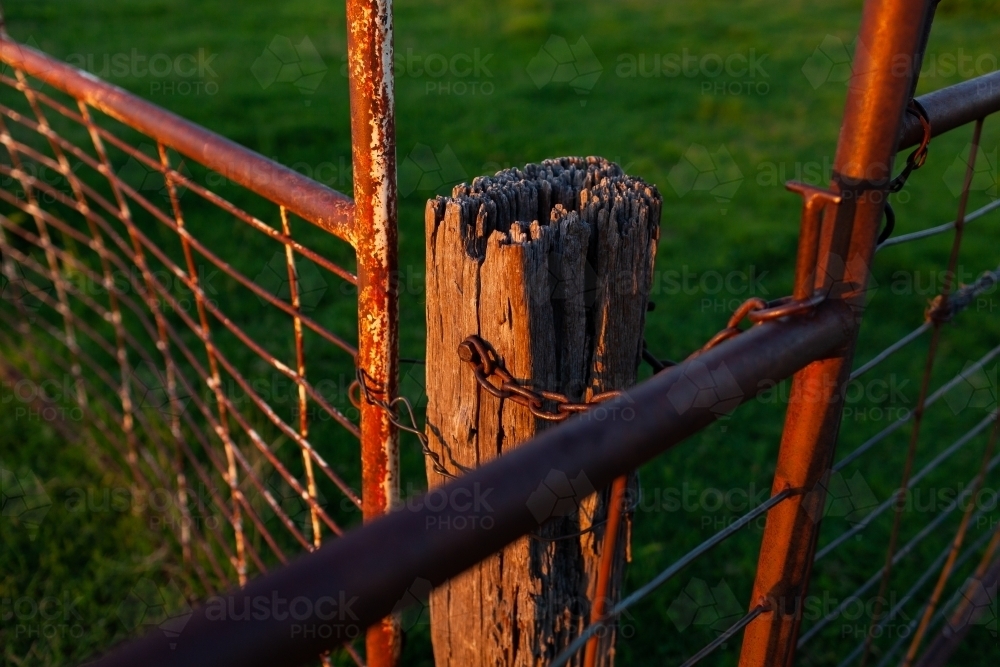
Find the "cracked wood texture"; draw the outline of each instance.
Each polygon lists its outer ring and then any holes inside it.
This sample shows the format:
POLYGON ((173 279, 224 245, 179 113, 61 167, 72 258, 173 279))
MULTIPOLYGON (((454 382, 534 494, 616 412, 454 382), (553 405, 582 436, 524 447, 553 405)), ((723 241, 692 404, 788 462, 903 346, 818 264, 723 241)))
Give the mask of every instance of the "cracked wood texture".
MULTIPOLYGON (((618 166, 601 158, 560 158, 497 173, 454 188, 452 197, 431 199, 426 206, 427 296, 427 432, 430 444, 452 476, 484 464, 528 440, 553 423, 535 418, 525 406, 495 397, 479 387, 472 370, 458 359, 457 348, 468 335, 477 334, 495 351, 509 372, 524 386, 566 394, 573 401, 634 384, 641 353, 643 327, 659 229, 661 197, 655 188, 623 174, 618 166)), ((608 489, 590 495, 579 507, 558 502, 589 481, 552 470, 546 484, 533 495, 530 510, 543 524, 535 534, 523 538, 432 592, 430 605, 433 648, 437 667, 547 665, 589 623, 604 536, 608 489)), ((612 603, 618 599, 631 525, 625 520, 618 538, 608 597, 612 603)), ((614 665, 614 630, 602 636, 597 665, 614 665)), ((427 474, 431 487, 447 481, 428 459, 427 474)), ((578 418, 600 419, 600 407, 578 418)), ((582 664, 582 650, 572 664, 582 664)))

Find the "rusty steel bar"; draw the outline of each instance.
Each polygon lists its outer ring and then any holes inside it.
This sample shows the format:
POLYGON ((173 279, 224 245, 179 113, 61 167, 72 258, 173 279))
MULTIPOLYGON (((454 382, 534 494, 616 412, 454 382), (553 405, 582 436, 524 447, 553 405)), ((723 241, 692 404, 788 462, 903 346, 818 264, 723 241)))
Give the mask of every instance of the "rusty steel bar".
MULTIPOLYGON (((392 401, 398 390, 398 305, 394 282, 397 274, 397 203, 393 60, 393 21, 391 0, 347 0, 348 55, 355 210, 353 241, 357 252, 358 280, 359 343, 356 366, 369 391, 377 400, 392 401)), ((361 403, 361 444, 363 517, 369 522, 389 511, 399 500, 398 432, 389 413, 371 401, 361 403)), ((398 662, 402 644, 398 619, 389 615, 367 632, 366 657, 368 667, 391 667, 398 662)))
POLYGON ((916 70, 891 66, 902 56, 908 64, 918 61, 932 1, 867 0, 864 5, 858 43, 834 165, 832 188, 842 199, 839 205, 826 207, 815 287, 828 292, 828 297, 848 304, 855 315, 847 343, 839 356, 812 364, 794 377, 772 488, 776 492, 788 487, 818 490, 789 500, 768 513, 751 601, 751 609, 765 600, 772 601, 772 608, 747 625, 740 660, 741 667, 786 667, 792 664, 801 620, 800 606, 808 588, 818 532, 811 502, 821 508, 826 496, 819 485, 829 472, 841 420, 842 402, 837 399, 850 374, 857 332, 863 310, 869 271, 882 218, 886 194, 904 115, 916 70))
MULTIPOLYGON (((1000 111, 1000 70, 920 96, 917 99, 927 112, 932 130, 932 137, 938 136, 991 114, 1000 111)), ((918 118, 908 114, 904 120, 898 151, 919 144, 923 136, 923 128, 918 118)))
POLYGON ((983 561, 970 581, 956 611, 924 653, 916 667, 944 667, 950 663, 952 655, 964 639, 973 624, 976 609, 984 609, 996 604, 996 592, 1000 574, 1000 558, 990 562, 996 552, 996 538, 1000 537, 1000 532, 997 532, 986 553, 983 561))
MULTIPOLYGON (((917 401, 913 413, 913 423, 908 444, 907 455, 903 468, 901 487, 896 496, 895 509, 878 596, 876 598, 870 627, 861 658, 861 667, 866 666, 875 638, 875 624, 882 611, 883 597, 888 591, 893 571, 893 557, 899 538, 906 501, 905 488, 908 484, 914 463, 921 432, 931 378, 942 333, 943 319, 931 316, 933 327, 917 401)), ((972 145, 956 219, 955 232, 942 292, 943 297, 947 300, 952 290, 952 277, 956 268, 963 235, 964 219, 983 122, 980 118, 975 125, 972 145)))
MULTIPOLYGON (((911 667, 917 655, 922 641, 943 594, 949 578, 955 568, 969 525, 973 517, 974 504, 970 504, 966 509, 959 527, 951 543, 948 558, 941 570, 938 581, 921 619, 913 638, 904 662, 904 667, 911 667)), ((990 461, 996 444, 998 429, 1000 422, 994 413, 994 427, 983 457, 981 469, 974 482, 972 495, 977 496, 981 490, 987 474, 990 461)))
POLYGON ((272 615, 256 620, 211 617, 205 612, 211 605, 195 611, 180 637, 169 641, 158 631, 94 663, 94 667, 163 667, 167 665, 190 667, 270 667, 299 664, 344 641, 383 618, 413 596, 408 591, 421 580, 437 586, 543 523, 532 501, 554 470, 577 482, 577 502, 700 430, 719 417, 713 406, 695 401, 706 378, 724 378, 727 395, 750 401, 765 384, 762 380, 780 381, 807 365, 836 353, 848 342, 856 324, 850 308, 838 299, 821 303, 813 314, 763 323, 699 355, 663 372, 588 414, 575 416, 510 453, 431 492, 447 502, 412 502, 348 534, 235 592, 215 606, 244 603, 245 597, 261 601, 302 599, 302 609, 317 610, 316 601, 343 601, 339 614, 320 604, 321 616, 311 614, 300 620, 272 615))
POLYGON ((29 47, 11 40, 7 35, 0 35, 0 60, 72 96, 78 100, 120 121, 213 170, 228 179, 247 188, 345 240, 353 241, 352 230, 353 206, 351 199, 259 154, 125 91, 29 47))
MULTIPOLYGON (((289 245, 285 245, 285 255, 291 306, 297 313, 302 309, 299 294, 298 274, 293 251, 289 245)), ((296 373, 298 377, 305 378, 306 374, 304 341, 302 323, 300 318, 296 316, 293 320, 293 326, 296 356, 296 373)), ((297 405, 300 436, 305 440, 309 436, 308 397, 305 387, 299 384, 297 395, 297 405)), ((312 459, 308 451, 302 449, 303 464, 306 476, 306 489, 314 502, 317 498, 317 489, 312 459)), ((318 548, 322 542, 320 519, 314 506, 310 510, 313 547, 318 548)), ((282 224, 282 232, 291 239, 291 231, 287 211, 284 207, 279 207, 282 224)))
MULTIPOLYGON (((626 494, 628 481, 627 476, 622 476, 613 481, 607 512, 607 522, 601 550, 601 558, 590 621, 591 624, 599 622, 605 614, 605 609, 609 600, 608 595, 617 540, 623 512, 624 498, 626 494)), ((586 644, 583 667, 595 667, 599 645, 599 638, 595 633, 586 644)))

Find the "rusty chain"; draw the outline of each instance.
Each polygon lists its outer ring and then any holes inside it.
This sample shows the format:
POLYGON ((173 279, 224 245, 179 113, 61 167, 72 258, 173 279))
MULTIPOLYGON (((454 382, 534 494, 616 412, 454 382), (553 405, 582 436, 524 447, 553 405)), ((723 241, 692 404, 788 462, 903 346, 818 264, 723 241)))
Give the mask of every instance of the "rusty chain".
POLYGON ((744 332, 739 326, 745 318, 755 325, 785 317, 801 315, 809 312, 825 300, 825 295, 821 293, 816 293, 811 297, 801 300, 796 300, 790 297, 784 297, 768 302, 758 297, 754 297, 746 300, 736 309, 728 321, 727 326, 716 334, 698 350, 687 358, 692 359, 722 343, 744 332))
MULTIPOLYGON (((458 347, 459 358, 471 367, 480 387, 497 398, 512 401, 527 408, 537 418, 552 422, 562 422, 572 415, 585 412, 597 404, 623 396, 623 391, 614 390, 597 393, 582 402, 572 400, 564 394, 546 390, 535 390, 522 385, 507 371, 497 353, 478 335, 469 335, 458 347)), ((355 380, 350 386, 349 397, 354 407, 360 408, 362 399, 384 410, 394 426, 417 437, 424 455, 430 459, 435 472, 452 479, 458 478, 445 467, 440 455, 431 449, 426 434, 418 426, 414 408, 406 397, 398 396, 389 401, 376 396, 376 389, 369 386, 362 370, 358 367, 355 380), (405 419, 396 409, 397 404, 405 408, 405 419)), ((725 327, 687 359, 691 359, 744 331, 740 326, 744 318, 755 324, 809 312, 825 299, 825 295, 818 293, 807 299, 797 300, 787 297, 768 302, 756 297, 747 300, 736 309, 725 327)), ((643 338, 641 357, 657 374, 677 364, 672 361, 659 359, 649 351, 643 338)), ((471 470, 452 460, 452 464, 463 473, 471 470)), ((600 524, 596 524, 588 529, 572 536, 588 532, 600 524)), ((423 360, 407 359, 411 363, 424 363, 423 360)))
MULTIPOLYGON (((496 352, 477 335, 470 335, 459 345, 458 352, 460 359, 472 368, 479 386, 495 397, 505 400, 510 400, 529 409, 533 416, 547 421, 560 422, 575 414, 585 412, 597 404, 620 397, 625 393, 617 389, 594 394, 587 402, 574 402, 564 394, 543 390, 533 390, 520 384, 506 369, 496 352), (546 401, 556 404, 554 409, 546 408, 546 401), (498 384, 491 383, 490 378, 496 378, 498 384)), ((579 537, 592 532, 607 523, 609 519, 605 518, 581 530, 554 537, 543 536, 536 531, 527 534, 530 538, 545 542, 555 542, 579 537)), ((647 352, 643 341, 643 357, 657 372, 674 364, 660 361, 647 352)), ((637 502, 621 510, 624 517, 632 516, 637 502)))
MULTIPOLYGON (((494 351, 477 336, 470 336, 459 346, 459 357, 473 366, 477 379, 491 394, 500 398, 510 399, 529 408, 534 415, 548 421, 563 421, 572 414, 585 411, 597 403, 613 399, 621 395, 622 391, 610 391, 597 394, 587 403, 574 403, 564 395, 546 391, 535 392, 518 385, 516 381, 505 369, 494 351), (556 401, 557 407, 555 411, 544 410, 544 400, 556 401), (499 389, 486 379, 494 375, 502 378, 499 389)), ((360 410, 361 399, 379 407, 389 415, 390 422, 401 430, 411 433, 418 438, 424 455, 429 458, 435 471, 445 477, 455 479, 456 475, 446 469, 439 454, 431 449, 426 434, 418 427, 413 406, 407 398, 399 396, 388 402, 374 395, 375 390, 368 383, 362 369, 357 368, 356 379, 350 386, 349 397, 353 405, 360 410), (406 410, 406 421, 402 420, 395 407, 398 403, 406 410)), ((594 531, 609 520, 605 519, 591 524, 588 528, 558 537, 547 537, 532 531, 528 536, 541 541, 552 542, 575 538, 594 531)), ((463 473, 471 471, 452 459, 451 463, 463 473)), ((622 512, 629 516, 634 510, 634 504, 622 512)), ((657 360, 662 369, 667 365, 657 360)))
POLYGON ((586 402, 573 402, 566 395, 551 391, 530 389, 520 384, 504 367, 496 353, 479 336, 470 335, 459 345, 458 352, 460 359, 470 365, 480 386, 489 393, 497 398, 510 400, 528 408, 535 417, 548 421, 559 422, 563 421, 573 414, 585 412, 595 404, 607 401, 621 396, 623 392, 615 390, 595 394, 586 402), (545 407, 546 400, 555 404, 555 410, 545 407), (490 378, 497 378, 499 386, 490 382, 490 378))

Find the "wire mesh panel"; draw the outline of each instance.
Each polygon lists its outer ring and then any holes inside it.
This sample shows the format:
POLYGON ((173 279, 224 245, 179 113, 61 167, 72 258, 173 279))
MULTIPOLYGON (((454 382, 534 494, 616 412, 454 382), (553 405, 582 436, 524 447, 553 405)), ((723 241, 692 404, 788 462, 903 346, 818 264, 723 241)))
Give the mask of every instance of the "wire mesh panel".
MULTIPOLYGON (((0 42, 0 249, 2 260, 3 363, 20 381, 15 387, 25 399, 24 409, 44 420, 80 421, 79 437, 129 471, 140 494, 162 505, 162 514, 206 592, 246 581, 360 522, 362 465, 358 442, 361 417, 350 398, 358 349, 358 265, 351 199, 143 101, 4 37, 0 42)), ((389 346, 395 339, 377 319, 363 329, 378 344, 389 346)))

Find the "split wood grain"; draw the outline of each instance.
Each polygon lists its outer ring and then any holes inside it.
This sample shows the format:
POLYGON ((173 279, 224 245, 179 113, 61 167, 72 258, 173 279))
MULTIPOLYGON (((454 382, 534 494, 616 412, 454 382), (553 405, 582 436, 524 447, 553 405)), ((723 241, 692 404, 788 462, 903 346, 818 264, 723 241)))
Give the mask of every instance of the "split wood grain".
MULTIPOLYGON (((522 444, 552 424, 534 417, 526 407, 495 397, 480 388, 471 370, 457 358, 458 345, 469 335, 477 334, 495 350, 509 372, 525 386, 563 393, 575 402, 607 390, 627 388, 635 382, 660 220, 661 198, 657 190, 602 158, 559 158, 477 179, 427 203, 425 214, 427 265, 427 430, 430 446, 454 475, 484 464, 522 444)), ((547 665, 587 625, 595 593, 607 500, 607 490, 594 494, 566 516, 553 516, 532 536, 524 537, 438 589, 431 595, 431 624, 436 666, 443 667, 547 665)), ((536 517, 563 488, 589 483, 552 470, 545 487, 539 489, 536 517)), ((617 601, 631 522, 625 521, 618 542, 610 598, 617 601)), ((603 637, 598 665, 614 664, 614 634, 603 637)), ((427 474, 431 487, 448 481, 428 463, 427 474)), ((599 419, 599 409, 577 418, 599 419)))

